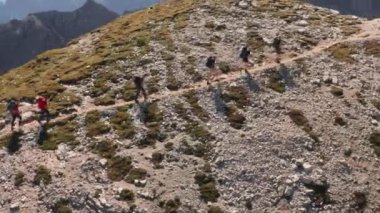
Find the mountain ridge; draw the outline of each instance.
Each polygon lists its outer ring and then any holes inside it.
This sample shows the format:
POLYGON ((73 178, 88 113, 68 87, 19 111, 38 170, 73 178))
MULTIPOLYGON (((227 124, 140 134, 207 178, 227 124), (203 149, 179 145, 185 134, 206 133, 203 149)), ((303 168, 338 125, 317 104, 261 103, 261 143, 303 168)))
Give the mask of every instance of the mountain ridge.
POLYGON ((52 49, 64 46, 67 42, 75 37, 98 27, 116 18, 118 14, 108 11, 105 7, 98 4, 91 0, 88 0, 87 3, 77 10, 72 12, 59 12, 55 11, 30 14, 22 21, 14 20, 7 24, 0 25, 2 33, 0 38, 3 43, 0 54, 0 74, 8 70, 8 69, 23 64, 38 54, 49 49, 52 49), (12 50, 12 54, 8 54, 12 50))

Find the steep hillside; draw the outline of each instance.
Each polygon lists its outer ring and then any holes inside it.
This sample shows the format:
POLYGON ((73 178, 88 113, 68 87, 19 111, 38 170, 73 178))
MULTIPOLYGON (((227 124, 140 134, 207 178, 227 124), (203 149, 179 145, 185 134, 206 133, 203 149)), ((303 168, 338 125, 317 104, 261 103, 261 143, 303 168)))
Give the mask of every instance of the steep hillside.
POLYGON ((22 100, 24 116, 27 121, 20 132, 11 134, 7 125, 0 132, 1 159, 0 210, 19 209, 28 212, 196 212, 376 212, 380 209, 379 196, 379 130, 379 73, 375 70, 379 63, 379 20, 369 21, 341 15, 294 0, 240 2, 225 0, 192 1, 188 0, 171 0, 148 9, 122 17, 99 29, 73 41, 65 48, 46 52, 26 64, 0 77, 0 97, 4 100, 12 96, 22 100), (31 101, 39 92, 49 97, 55 119, 49 124, 46 139, 36 142, 38 124, 31 122, 31 101), (146 85, 150 97, 147 103, 136 105, 132 100, 134 89, 132 76, 148 74, 146 85), (208 55, 217 55, 220 72, 219 79, 208 86, 204 81, 207 71, 203 66, 208 55), (246 44, 252 49, 255 66, 242 73, 244 67, 237 59, 240 48, 246 44), (284 40, 282 64, 274 63, 275 55, 270 43, 277 34, 284 40))
POLYGON ((23 20, 13 20, 9 23, 0 25, 0 75, 12 68, 19 66, 45 51, 51 49, 63 47, 67 42, 76 37, 92 30, 109 22, 119 16, 115 13, 110 11, 101 5, 96 3, 92 0, 88 0, 81 8, 72 12, 60 12, 54 11, 37 13, 29 15, 23 20))

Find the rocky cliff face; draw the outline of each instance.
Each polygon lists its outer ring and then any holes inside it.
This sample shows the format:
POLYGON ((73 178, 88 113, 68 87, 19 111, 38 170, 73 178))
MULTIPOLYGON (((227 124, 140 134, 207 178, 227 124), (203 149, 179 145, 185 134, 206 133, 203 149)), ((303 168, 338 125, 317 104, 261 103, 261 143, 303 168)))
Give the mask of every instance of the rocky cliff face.
MULTIPOLYGON (((380 120, 379 73, 376 69, 380 59, 379 38, 379 20, 369 21, 335 14, 329 10, 291 0, 266 1, 192 0, 171 0, 149 9, 124 16, 97 30, 73 41, 65 48, 46 52, 24 65, 0 77, 0 100, 15 96, 20 99, 25 123, 18 132, 10 133, 7 119, 0 119, 0 192, 0 213, 18 209, 27 212, 237 212, 378 212, 380 205, 379 192, 380 120), (33 119, 31 102, 37 93, 42 93, 50 99, 49 105, 53 118, 44 135, 37 141, 38 125, 33 119), (150 100, 136 105, 133 99, 135 90, 132 77, 147 74, 145 84, 150 100), (217 76, 208 86, 205 81, 209 74, 204 62, 209 55, 217 56, 217 76), (249 67, 237 60, 242 45, 248 45, 252 52, 253 67, 249 67), (272 40, 279 35, 283 41, 281 63, 276 63, 272 40)), ((5 102, 1 102, 0 111, 4 111, 5 102)))
POLYGON ((89 0, 82 8, 72 12, 56 12, 56 11, 31 14, 22 21, 14 20, 6 24, 0 25, 0 73, 5 72, 11 68, 19 66, 31 59, 40 53, 47 50, 62 47, 70 40, 82 34, 90 31, 116 18, 117 14, 110 11, 91 0, 89 0))

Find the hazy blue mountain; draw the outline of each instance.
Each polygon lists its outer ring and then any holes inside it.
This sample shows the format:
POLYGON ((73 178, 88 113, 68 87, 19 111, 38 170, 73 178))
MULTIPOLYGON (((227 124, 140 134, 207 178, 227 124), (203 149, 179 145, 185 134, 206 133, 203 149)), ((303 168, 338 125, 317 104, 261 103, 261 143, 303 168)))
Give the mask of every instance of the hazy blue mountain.
POLYGON ((371 18, 380 17, 380 0, 306 0, 310 2, 317 5, 326 7, 334 9, 339 11, 344 14, 352 14, 365 17, 371 18))
MULTIPOLYGON (((60 11, 72 11, 79 8, 80 6, 84 4, 86 0, 0 0, 0 23, 6 22, 12 19, 22 19, 29 14, 39 12, 55 10, 60 11)), ((125 11, 133 11, 150 5, 158 2, 163 0, 96 0, 97 2, 102 4, 111 10, 121 14, 125 11)))
POLYGON ((54 11, 37 13, 31 14, 22 20, 13 20, 6 24, 0 24, 0 74, 14 67, 16 67, 26 62, 42 52, 51 49, 62 47, 70 40, 80 35, 90 31, 109 22, 119 16, 118 15, 92 0, 88 0, 82 7, 72 12, 60 12, 54 11))

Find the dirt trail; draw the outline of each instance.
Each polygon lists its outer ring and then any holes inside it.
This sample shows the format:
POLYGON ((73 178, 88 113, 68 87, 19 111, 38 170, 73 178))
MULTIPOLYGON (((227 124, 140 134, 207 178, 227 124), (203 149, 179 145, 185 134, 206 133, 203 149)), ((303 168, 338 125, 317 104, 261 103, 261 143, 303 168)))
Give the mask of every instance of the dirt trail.
MULTIPOLYGON (((376 20, 367 21, 360 25, 362 31, 347 38, 333 42, 321 42, 315 47, 311 50, 298 55, 294 57, 286 58, 282 58, 281 61, 282 64, 288 64, 297 60, 305 58, 321 52, 333 46, 341 43, 361 41, 372 40, 380 40, 380 19, 374 19, 376 20)), ((95 106, 83 108, 77 108, 77 111, 69 115, 63 115, 51 121, 53 122, 62 120, 69 117, 73 115, 78 115, 86 113, 95 110, 99 110, 101 111, 115 108, 134 104, 134 101, 118 101, 116 104, 108 106, 95 106)), ((182 95, 191 90, 206 88, 210 86, 203 82, 199 82, 191 85, 188 85, 181 89, 177 91, 170 91, 158 94, 154 94, 150 95, 150 100, 156 100, 172 96, 178 96, 182 95)), ((223 82, 227 82, 235 80, 241 76, 241 70, 230 73, 231 74, 226 75, 222 75, 217 79, 211 82, 211 86, 213 86, 223 82)), ((273 63, 264 64, 261 66, 249 69, 248 68, 248 72, 252 74, 269 69, 277 67, 280 64, 271 62, 273 63)), ((38 127, 38 123, 35 121, 22 125, 22 131, 30 131, 38 127)), ((0 138, 10 133, 10 129, 6 127, 0 131, 0 138)))

